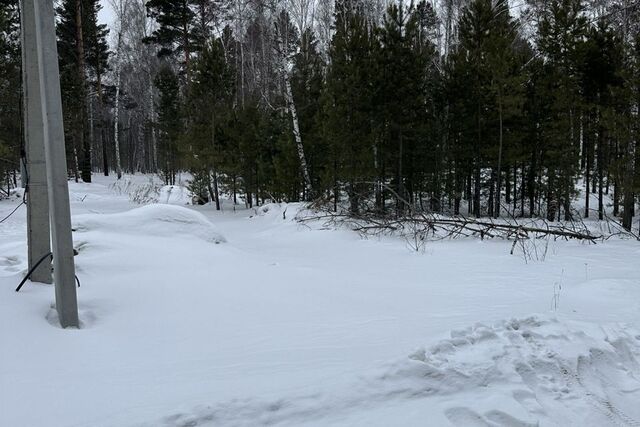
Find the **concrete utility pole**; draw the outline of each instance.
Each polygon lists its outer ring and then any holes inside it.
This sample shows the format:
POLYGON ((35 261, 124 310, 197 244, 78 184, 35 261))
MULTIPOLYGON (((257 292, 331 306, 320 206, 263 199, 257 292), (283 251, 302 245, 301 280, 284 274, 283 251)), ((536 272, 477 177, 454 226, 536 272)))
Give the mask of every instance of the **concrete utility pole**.
MULTIPOLYGON (((26 157, 26 171, 23 175, 23 184, 27 192, 27 228, 28 250, 28 266, 30 271, 41 258, 51 252, 50 237, 48 195, 45 157, 42 108, 40 93, 40 85, 36 39, 35 10, 23 3, 21 16, 22 34, 23 87, 24 111, 24 126, 26 157)), ((52 284, 51 265, 50 259, 48 256, 34 271, 31 276, 31 281, 52 284)))
MULTIPOLYGON (((23 20, 23 31, 25 39, 25 46, 30 46, 34 35, 37 54, 37 66, 42 130, 48 187, 48 198, 52 248, 54 263, 54 275, 56 307, 62 328, 79 326, 75 280, 75 272, 69 200, 61 95, 53 4, 53 0, 22 0, 22 8, 24 16, 33 16, 32 20, 27 19, 23 20)), ((31 79, 34 68, 24 67, 28 74, 25 83, 31 79)), ((26 100, 27 105, 31 105, 35 101, 31 98, 26 100)), ((29 145, 38 144, 37 139, 31 139, 29 145)))

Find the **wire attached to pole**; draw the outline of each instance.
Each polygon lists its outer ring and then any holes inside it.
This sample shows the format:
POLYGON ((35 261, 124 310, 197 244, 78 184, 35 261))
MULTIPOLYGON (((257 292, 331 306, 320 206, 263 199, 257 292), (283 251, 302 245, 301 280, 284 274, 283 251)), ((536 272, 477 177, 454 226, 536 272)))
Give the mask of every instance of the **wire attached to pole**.
MULTIPOLYGON (((37 261, 35 265, 29 270, 18 286, 15 290, 15 292, 19 292, 26 282, 31 276, 41 263, 44 262, 49 256, 52 260, 53 259, 53 255, 50 251, 49 253, 45 255, 37 261)), ((80 283, 79 279, 77 275, 74 275, 76 283, 78 288, 80 287, 80 283)))
POLYGON ((18 211, 18 210, 21 206, 26 204, 25 200, 24 202, 23 200, 14 210, 1 220, 0 219, 0 224, 4 222, 10 218, 14 213, 18 211))
POLYGON ((27 204, 27 195, 29 187, 29 180, 28 173, 26 167, 26 154, 24 150, 25 149, 21 149, 21 163, 23 166, 25 173, 25 185, 22 200, 22 202, 17 206, 6 216, 0 220, 0 224, 4 223, 7 220, 14 214, 16 213, 21 206, 27 204))
POLYGON ((23 286, 40 264, 45 260, 50 257, 53 258, 53 256, 51 252, 49 252, 49 253, 40 258, 37 262, 27 273, 23 279, 15 290, 15 292, 19 292, 23 286))

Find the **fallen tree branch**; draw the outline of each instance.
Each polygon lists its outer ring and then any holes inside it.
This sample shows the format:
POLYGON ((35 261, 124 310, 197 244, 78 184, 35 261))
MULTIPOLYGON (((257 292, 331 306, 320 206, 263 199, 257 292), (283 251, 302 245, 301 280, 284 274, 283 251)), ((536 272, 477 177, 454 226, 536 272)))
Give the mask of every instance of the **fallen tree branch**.
POLYGON ((356 231, 368 234, 391 233, 401 232, 408 229, 412 232, 422 234, 432 233, 435 238, 437 233, 442 238, 454 238, 460 236, 478 235, 482 238, 486 237, 493 238, 500 237, 506 239, 529 239, 533 237, 546 236, 594 242, 605 238, 601 235, 595 235, 585 228, 580 230, 562 225, 543 227, 523 224, 516 222, 471 219, 464 217, 444 217, 428 214, 424 214, 394 218, 378 218, 372 215, 351 215, 344 213, 337 213, 325 212, 318 215, 312 215, 305 217, 298 217, 298 221, 302 223, 313 221, 323 221, 335 224, 344 224, 356 231))
POLYGON ((324 222, 323 229, 347 226, 365 236, 388 235, 397 235, 405 238, 410 246, 417 250, 427 241, 477 236, 481 238, 499 238, 513 241, 512 254, 517 246, 522 246, 523 252, 529 251, 536 252, 536 256, 531 258, 539 258, 535 241, 554 239, 576 240, 594 243, 606 240, 616 235, 638 239, 638 235, 624 231, 618 222, 608 216, 606 224, 609 229, 608 234, 600 224, 600 229, 588 226, 576 210, 572 220, 552 223, 543 218, 529 219, 518 219, 507 210, 508 216, 497 219, 464 217, 464 215, 448 216, 425 211, 403 197, 393 188, 381 182, 361 182, 360 184, 380 186, 393 196, 396 201, 395 209, 384 211, 377 206, 370 205, 356 213, 345 210, 334 212, 335 206, 327 200, 317 200, 308 206, 308 210, 297 215, 296 220, 301 223, 308 223, 314 221, 324 222))

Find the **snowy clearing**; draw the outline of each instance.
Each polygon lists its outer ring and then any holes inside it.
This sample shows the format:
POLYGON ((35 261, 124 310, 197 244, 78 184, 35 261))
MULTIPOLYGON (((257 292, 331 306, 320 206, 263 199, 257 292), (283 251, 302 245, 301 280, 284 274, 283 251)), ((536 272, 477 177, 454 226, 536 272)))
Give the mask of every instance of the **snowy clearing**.
MULTIPOLYGON (((521 255, 509 255, 510 242, 469 239, 430 242, 423 253, 411 252, 399 238, 363 239, 348 230, 324 230, 292 221, 298 206, 274 206, 248 211, 226 203, 221 214, 208 207, 186 207, 188 196, 143 198, 158 205, 140 206, 129 197, 149 181, 144 177, 130 177, 129 188, 117 190, 111 178, 97 178, 98 184, 70 184, 74 228, 82 330, 63 330, 55 326, 53 286, 28 283, 19 294, 13 291, 26 269, 25 210, 20 210, 0 227, 0 426, 58 427, 131 426, 391 426, 640 426, 640 264, 640 246, 635 241, 615 239, 597 244, 558 241, 550 243, 545 262, 525 262, 521 255)), ((0 217, 9 213, 22 199, 0 201, 0 217)))

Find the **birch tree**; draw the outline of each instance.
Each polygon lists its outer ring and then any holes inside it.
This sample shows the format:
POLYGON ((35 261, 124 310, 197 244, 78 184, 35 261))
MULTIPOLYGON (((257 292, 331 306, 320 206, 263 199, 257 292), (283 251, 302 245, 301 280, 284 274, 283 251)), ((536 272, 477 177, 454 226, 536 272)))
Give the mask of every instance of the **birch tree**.
POLYGON ((296 46, 294 42, 298 36, 294 28, 291 27, 291 22, 288 14, 284 11, 282 11, 276 23, 277 52, 281 60, 280 69, 281 74, 285 87, 285 96, 288 110, 291 116, 293 134, 297 149, 301 172, 304 180, 305 189, 308 197, 312 195, 312 185, 299 126, 298 116, 291 86, 291 80, 290 73, 293 65, 292 58, 296 51, 296 46))
POLYGON ((122 167, 120 145, 120 131, 119 131, 121 98, 120 100, 121 90, 122 51, 123 33, 126 29, 126 19, 129 9, 129 0, 110 0, 112 8, 116 15, 116 50, 114 62, 114 67, 115 71, 114 82, 115 86, 114 129, 113 135, 115 148, 116 173, 118 179, 122 179, 122 167))

